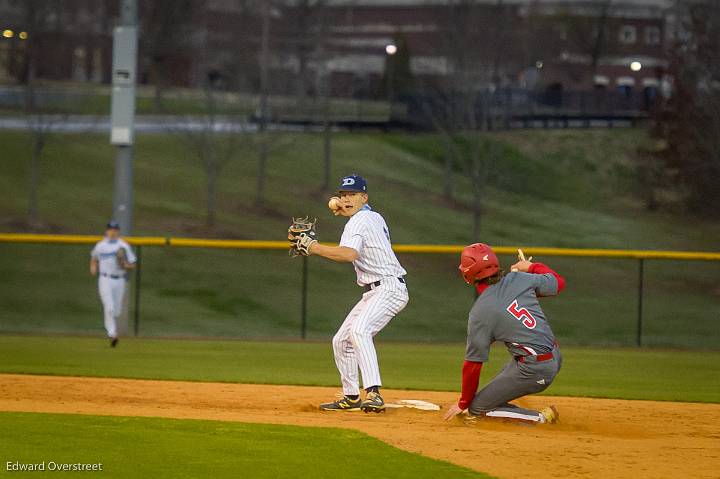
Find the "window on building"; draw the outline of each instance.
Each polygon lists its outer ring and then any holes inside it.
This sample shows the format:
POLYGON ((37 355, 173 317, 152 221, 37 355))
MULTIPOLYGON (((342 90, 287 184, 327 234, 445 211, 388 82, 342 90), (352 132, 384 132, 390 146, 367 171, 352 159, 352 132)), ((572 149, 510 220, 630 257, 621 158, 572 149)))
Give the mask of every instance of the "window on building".
POLYGON ((90 12, 85 6, 81 6, 76 12, 76 17, 77 23, 83 24, 88 23, 92 20, 92 17, 90 12))
POLYGON ((98 83, 102 82, 104 67, 103 62, 102 47, 94 47, 92 55, 92 68, 91 81, 98 83))
POLYGON ((645 28, 645 44, 650 45, 659 45, 661 42, 661 31, 659 27, 655 26, 649 26, 645 28))
POLYGON ((558 25, 557 28, 557 33, 560 40, 565 41, 568 39, 568 31, 566 26, 562 25, 558 25))
POLYGON ((58 12, 53 9, 51 9, 46 12, 45 17, 45 21, 48 25, 55 26, 59 19, 59 17, 58 12))
POLYGON ((10 49, 9 42, 0 42, 0 80, 8 80, 10 77, 9 73, 10 59, 10 49))
POLYGON ((631 25, 625 25, 621 27, 619 35, 619 41, 624 44, 632 44, 636 43, 637 39, 637 30, 635 26, 631 25))
POLYGON ((87 66, 86 59, 87 51, 85 47, 79 46, 73 50, 72 73, 73 80, 80 81, 87 81, 87 66))

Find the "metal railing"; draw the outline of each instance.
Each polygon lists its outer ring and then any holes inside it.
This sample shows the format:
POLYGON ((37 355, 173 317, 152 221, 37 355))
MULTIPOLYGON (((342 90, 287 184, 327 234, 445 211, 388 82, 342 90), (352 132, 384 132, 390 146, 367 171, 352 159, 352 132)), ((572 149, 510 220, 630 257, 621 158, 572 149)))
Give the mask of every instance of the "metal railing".
MULTIPOLYGON (((638 261, 637 282, 637 319, 635 342, 637 346, 642 346, 643 324, 643 308, 645 261, 652 260, 715 261, 720 261, 720 253, 710 252, 657 251, 637 250, 585 249, 552 248, 521 246, 527 255, 537 256, 633 259, 638 261)), ((163 237, 124 237, 126 241, 137 248, 137 265, 135 273, 133 320, 133 333, 138 336, 140 328, 140 296, 142 276, 142 247, 153 247, 227 249, 264 250, 287 250, 288 244, 284 241, 235 240, 163 237)), ((98 236, 28 234, 0 234, 0 243, 73 244, 93 244, 102 238, 98 236)), ((459 254, 465 245, 434 245, 398 244, 393 247, 397 253, 424 254, 459 254)), ((307 331, 308 263, 307 257, 302 257, 300 337, 305 339, 307 331)), ((515 255, 518 246, 496 246, 495 253, 502 255, 515 255)))

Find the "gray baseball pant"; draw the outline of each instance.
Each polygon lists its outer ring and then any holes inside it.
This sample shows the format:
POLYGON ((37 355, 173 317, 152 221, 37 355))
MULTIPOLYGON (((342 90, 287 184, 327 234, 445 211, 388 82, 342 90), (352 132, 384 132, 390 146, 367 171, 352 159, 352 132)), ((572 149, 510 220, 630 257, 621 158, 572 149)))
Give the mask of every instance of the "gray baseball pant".
POLYGON ((535 362, 532 357, 527 357, 527 362, 523 362, 513 359, 498 373, 496 377, 476 394, 468 409, 471 415, 514 419, 536 422, 540 421, 540 412, 523 408, 509 403, 513 400, 531 394, 539 393, 544 390, 551 384, 561 368, 562 358, 559 348, 555 347, 552 352, 554 358, 541 362, 535 362))

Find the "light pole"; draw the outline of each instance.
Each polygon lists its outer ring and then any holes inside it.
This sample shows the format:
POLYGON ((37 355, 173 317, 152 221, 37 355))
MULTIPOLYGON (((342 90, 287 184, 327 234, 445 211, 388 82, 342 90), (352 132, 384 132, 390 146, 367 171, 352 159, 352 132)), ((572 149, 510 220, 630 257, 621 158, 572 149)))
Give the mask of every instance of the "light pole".
POLYGON ((137 66, 137 0, 120 0, 120 20, 113 32, 113 58, 111 114, 111 134, 110 143, 117 146, 114 186, 113 213, 114 219, 120 223, 124 234, 132 235, 133 182, 133 158, 136 72, 137 66))
MULTIPOLYGON (((124 235, 132 235, 133 185, 133 156, 137 58, 137 0, 120 0, 120 21, 113 31, 112 88, 111 111, 111 132, 110 143, 117 146, 114 184, 113 217, 121 226, 124 235)), ((122 312, 118 320, 118 331, 120 335, 126 335, 128 331, 128 314, 129 296, 127 288, 123 300, 122 312)))

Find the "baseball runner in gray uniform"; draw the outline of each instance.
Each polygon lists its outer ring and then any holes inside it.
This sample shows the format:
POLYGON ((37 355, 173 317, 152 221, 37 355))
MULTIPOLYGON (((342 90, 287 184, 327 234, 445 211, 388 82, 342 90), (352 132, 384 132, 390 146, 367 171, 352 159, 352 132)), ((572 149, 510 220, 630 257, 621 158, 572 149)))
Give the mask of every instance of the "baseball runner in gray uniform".
POLYGON ((475 286, 478 296, 469 314, 467 348, 462 377, 462 393, 458 403, 450 407, 445 416, 446 421, 467 410, 469 415, 500 418, 535 423, 555 423, 559 416, 556 408, 551 406, 539 411, 522 408, 510 403, 514 399, 545 390, 553 381, 560 369, 562 358, 557 342, 538 300, 539 297, 556 295, 564 288, 565 280, 546 265, 529 261, 519 252, 519 261, 511 267, 511 272, 506 274, 500 269, 497 257, 488 245, 477 243, 465 248, 461 255, 460 272, 467 283, 475 286), (482 365, 488 360, 491 343, 502 341, 513 358, 496 377, 481 390, 477 392, 482 365))

